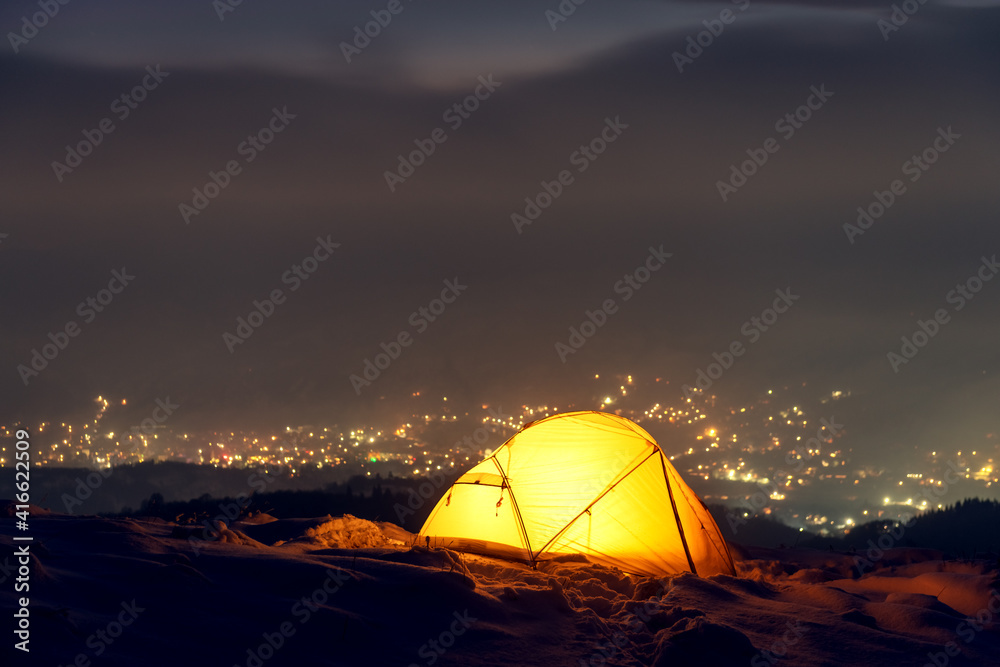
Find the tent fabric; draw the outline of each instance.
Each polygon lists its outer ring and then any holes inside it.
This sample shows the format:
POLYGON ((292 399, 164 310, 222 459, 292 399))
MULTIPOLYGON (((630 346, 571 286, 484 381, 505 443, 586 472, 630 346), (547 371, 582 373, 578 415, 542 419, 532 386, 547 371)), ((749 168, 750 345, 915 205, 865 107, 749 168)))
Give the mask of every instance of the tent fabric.
POLYGON ((558 414, 527 424, 495 452, 459 478, 437 503, 418 535, 430 545, 536 563, 563 554, 585 554, 590 560, 616 567, 630 574, 664 576, 688 571, 703 576, 721 573, 736 574, 731 554, 714 520, 701 500, 682 479, 652 437, 636 423, 614 414, 589 411, 558 414))

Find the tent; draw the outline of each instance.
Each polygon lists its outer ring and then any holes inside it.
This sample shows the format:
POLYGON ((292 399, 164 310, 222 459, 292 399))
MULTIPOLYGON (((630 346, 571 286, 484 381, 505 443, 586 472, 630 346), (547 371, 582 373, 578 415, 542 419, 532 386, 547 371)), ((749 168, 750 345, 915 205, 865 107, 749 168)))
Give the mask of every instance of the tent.
POLYGON ((687 486, 652 437, 636 423, 614 414, 591 411, 558 414, 527 424, 496 451, 459 478, 440 499, 420 531, 421 543, 522 561, 532 564, 563 554, 584 554, 592 561, 616 567, 630 574, 662 576, 689 571, 702 576, 720 573, 736 574, 731 555, 716 523, 699 497, 687 486))

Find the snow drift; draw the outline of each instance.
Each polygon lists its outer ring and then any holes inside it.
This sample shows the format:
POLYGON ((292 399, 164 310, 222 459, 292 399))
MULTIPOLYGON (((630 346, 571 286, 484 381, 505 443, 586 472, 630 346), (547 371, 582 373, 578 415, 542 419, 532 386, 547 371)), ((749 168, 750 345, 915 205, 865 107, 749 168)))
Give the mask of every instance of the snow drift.
MULTIPOLYGON (((198 530, 159 521, 53 515, 32 517, 34 569, 31 582, 32 653, 3 664, 93 665, 111 666, 201 664, 254 667, 279 665, 850 665, 996 664, 1000 659, 1000 603, 995 562, 943 560, 936 551, 890 550, 859 574, 854 555, 804 550, 750 549, 737 565, 738 576, 632 577, 579 556, 559 558, 532 568, 514 562, 412 545, 415 537, 390 524, 377 524, 349 516, 283 520, 262 516, 232 525, 198 530)), ((10 574, 1 594, 5 608, 14 604, 10 574)), ((11 536, 2 534, 6 554, 11 553, 11 536)))

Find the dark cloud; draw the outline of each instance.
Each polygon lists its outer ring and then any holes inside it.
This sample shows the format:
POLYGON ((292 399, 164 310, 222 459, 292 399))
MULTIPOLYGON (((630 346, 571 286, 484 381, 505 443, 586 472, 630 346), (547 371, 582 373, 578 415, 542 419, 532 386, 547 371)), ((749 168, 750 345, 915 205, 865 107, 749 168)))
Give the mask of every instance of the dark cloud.
MULTIPOLYGON (((397 399, 419 389, 447 392, 461 401, 562 402, 580 398, 582 379, 596 372, 626 371, 667 376, 679 387, 738 336, 743 323, 769 305, 779 287, 802 297, 717 386, 721 393, 737 397, 773 382, 851 388, 871 404, 871 436, 931 443, 930 422, 958 437, 996 427, 981 415, 995 414, 999 284, 989 284, 903 372, 894 375, 884 357, 988 257, 1000 251, 997 226, 998 11, 925 6, 911 24, 884 42, 872 18, 846 21, 833 33, 800 9, 783 16, 775 5, 747 23, 736 23, 680 74, 671 55, 684 47, 686 12, 657 34, 630 27, 590 47, 581 36, 595 30, 589 3, 555 36, 527 4, 504 9, 506 35, 529 19, 537 30, 514 50, 552 54, 547 39, 577 40, 559 66, 515 67, 497 59, 501 87, 458 129, 448 128, 441 113, 474 90, 479 70, 432 89, 407 60, 410 42, 421 44, 422 63, 434 62, 420 19, 365 67, 373 76, 316 77, 311 65, 262 68, 222 42, 231 59, 216 60, 207 37, 180 28, 203 4, 179 4, 157 48, 131 52, 161 55, 169 77, 60 184, 50 165, 110 112, 109 104, 142 80, 147 62, 126 58, 107 68, 95 65, 114 51, 99 33, 87 44, 64 38, 37 51, 0 58, 0 78, 8 104, 1 109, 4 238, 0 253, 3 304, 0 394, 9 411, 41 415, 73 407, 92 395, 118 393, 143 402, 170 393, 191 422, 305 420, 395 409, 397 399), (369 390, 357 398, 347 378, 372 356, 455 276, 470 287, 369 390), (138 277, 26 388, 14 370, 56 330, 123 265, 138 277), (674 256, 580 351, 562 365, 553 346, 614 291, 615 283, 661 244, 674 256), (232 355, 221 338, 299 262, 327 234, 342 247, 232 355), (901 165, 949 126, 962 136, 865 234, 849 244, 842 226, 901 174, 901 165), (276 106, 297 117, 203 212, 186 225, 177 208, 238 153, 238 144, 267 124, 276 106), (725 203, 715 183, 776 132, 775 121, 800 106, 821 84, 835 94, 725 203), (517 233, 509 217, 566 168, 576 180, 533 224, 517 233), (438 126, 449 138, 393 193, 382 175, 438 126), (570 163, 571 154, 600 133, 607 117, 629 126, 583 174, 570 163), (163 38, 184 33, 189 53, 163 38), (74 64, 66 59, 75 49, 91 55, 74 64)), ((317 21, 248 5, 221 29, 275 18, 271 47, 296 34, 310 41, 317 21)), ((151 22, 127 13, 110 20, 109 35, 151 22)), ((102 14, 67 7, 61 27, 102 14)), ((337 9, 341 28, 355 20, 337 9)))

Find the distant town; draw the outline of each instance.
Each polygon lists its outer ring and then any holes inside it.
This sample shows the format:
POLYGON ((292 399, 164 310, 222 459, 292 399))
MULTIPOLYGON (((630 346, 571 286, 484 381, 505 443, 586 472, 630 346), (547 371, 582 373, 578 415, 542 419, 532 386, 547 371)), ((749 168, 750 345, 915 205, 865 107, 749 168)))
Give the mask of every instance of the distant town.
POLYGON ((52 422, 1 425, 0 467, 13 467, 12 437, 17 428, 30 429, 34 466, 103 469, 151 461, 177 461, 221 468, 254 469, 292 477, 317 470, 343 473, 341 479, 356 475, 388 477, 418 477, 434 474, 456 477, 489 454, 526 424, 553 414, 577 410, 599 410, 617 413, 638 423, 658 442, 683 477, 708 504, 727 505, 731 522, 752 516, 770 516, 790 526, 822 534, 846 531, 855 525, 878 519, 901 520, 927 510, 943 508, 967 497, 1000 498, 995 460, 1000 454, 995 433, 983 434, 983 444, 960 449, 943 443, 941 449, 907 457, 896 466, 873 464, 850 447, 850 422, 838 423, 852 392, 846 389, 831 391, 817 400, 797 388, 770 388, 745 405, 721 405, 713 394, 695 389, 683 396, 663 378, 634 378, 628 374, 605 376, 594 374, 593 405, 481 405, 477 411, 452 411, 448 396, 430 397, 412 393, 422 406, 436 405, 436 409, 413 414, 402 423, 283 425, 264 430, 186 432, 171 428, 169 399, 159 402, 151 417, 133 426, 112 428, 115 410, 127 406, 127 397, 97 396, 92 417, 84 423, 52 422))

